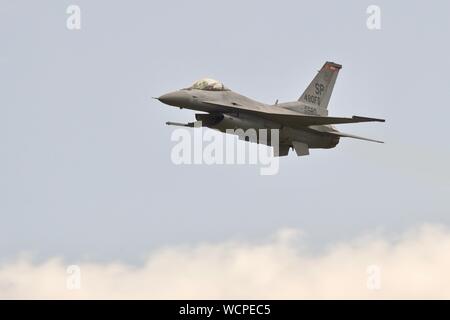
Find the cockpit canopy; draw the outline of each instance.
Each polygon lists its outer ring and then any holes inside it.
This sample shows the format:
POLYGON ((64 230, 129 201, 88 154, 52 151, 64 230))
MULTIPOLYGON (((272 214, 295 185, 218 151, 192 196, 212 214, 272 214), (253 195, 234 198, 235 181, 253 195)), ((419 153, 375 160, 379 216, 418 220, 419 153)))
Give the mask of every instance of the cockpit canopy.
POLYGON ((225 87, 222 83, 216 80, 206 78, 197 81, 190 87, 187 89, 193 89, 211 91, 229 91, 229 89, 225 87))

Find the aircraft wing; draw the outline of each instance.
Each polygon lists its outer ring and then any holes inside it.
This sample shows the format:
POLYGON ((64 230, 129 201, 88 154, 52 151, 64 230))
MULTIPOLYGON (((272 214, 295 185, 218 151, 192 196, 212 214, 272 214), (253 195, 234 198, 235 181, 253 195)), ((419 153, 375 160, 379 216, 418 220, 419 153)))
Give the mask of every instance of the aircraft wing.
POLYGON ((371 118, 356 116, 352 116, 351 118, 341 117, 316 116, 300 115, 287 115, 271 114, 269 113, 267 117, 268 118, 293 128, 307 127, 313 125, 321 125, 344 124, 348 123, 371 122, 383 122, 386 120, 382 119, 371 118))
POLYGON ((343 124, 348 123, 371 122, 385 122, 385 119, 370 118, 366 117, 354 116, 350 118, 342 117, 315 116, 311 115, 305 115, 286 109, 274 106, 266 108, 254 106, 244 106, 237 103, 232 103, 230 104, 204 101, 206 103, 217 106, 220 106, 231 112, 243 112, 257 115, 263 118, 274 121, 293 128, 302 128, 314 125, 320 125, 343 124))

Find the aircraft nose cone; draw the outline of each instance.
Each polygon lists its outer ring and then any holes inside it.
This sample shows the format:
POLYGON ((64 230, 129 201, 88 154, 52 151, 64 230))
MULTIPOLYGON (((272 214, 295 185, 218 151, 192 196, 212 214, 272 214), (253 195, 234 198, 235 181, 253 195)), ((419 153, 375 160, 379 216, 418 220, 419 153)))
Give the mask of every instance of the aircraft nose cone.
POLYGON ((187 100, 187 96, 181 92, 179 91, 175 91, 177 92, 173 92, 165 94, 159 97, 158 100, 165 104, 171 105, 174 106, 182 106, 188 102, 187 100))

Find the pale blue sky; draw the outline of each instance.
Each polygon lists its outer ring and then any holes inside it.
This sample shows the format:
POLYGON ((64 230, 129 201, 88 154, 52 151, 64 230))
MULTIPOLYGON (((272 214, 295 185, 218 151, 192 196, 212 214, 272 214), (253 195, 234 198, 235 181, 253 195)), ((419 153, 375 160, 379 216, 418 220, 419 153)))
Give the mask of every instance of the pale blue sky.
POLYGON ((326 244, 381 229, 392 234, 422 223, 450 224, 449 199, 450 190, 449 101, 450 48, 448 42, 450 5, 446 2, 336 1, 87 1, 75 1, 1 1, 0 13, 0 261, 12 258, 21 252, 32 252, 38 259, 59 255, 71 261, 85 259, 139 261, 151 250, 173 244, 189 244, 239 238, 257 241, 282 227, 302 229, 313 247, 320 248, 326 244), (360 115, 387 119, 386 123, 343 125, 339 127, 343 131, 387 141, 382 145, 345 139, 333 150, 313 150, 309 157, 298 158, 293 155, 280 160, 280 174, 271 177, 261 176, 255 166, 174 166, 170 160, 172 128, 164 125, 165 121, 192 121, 194 113, 168 107, 150 98, 185 86, 205 76, 219 79, 232 89, 264 102, 296 100, 326 59, 343 65, 329 107, 330 115, 343 116, 360 115), (78 4, 82 11, 82 30, 73 32, 66 29, 66 9, 69 4, 78 4), (382 30, 372 32, 366 28, 366 9, 371 3, 381 6, 382 30))

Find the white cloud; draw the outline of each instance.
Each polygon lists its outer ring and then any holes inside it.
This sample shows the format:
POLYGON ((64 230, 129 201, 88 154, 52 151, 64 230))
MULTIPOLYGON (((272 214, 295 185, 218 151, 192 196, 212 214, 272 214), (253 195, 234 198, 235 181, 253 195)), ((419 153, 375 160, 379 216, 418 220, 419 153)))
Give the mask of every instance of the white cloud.
POLYGON ((299 249, 303 244, 292 230, 284 230, 272 239, 262 244, 235 242, 166 248, 153 253, 142 266, 137 267, 121 263, 81 263, 81 290, 68 290, 66 284, 68 276, 66 272, 68 266, 60 259, 50 259, 44 263, 36 264, 24 257, 0 266, 0 298, 60 298, 64 299, 79 298, 147 298, 151 299, 172 298, 188 299, 207 298, 261 298, 265 299, 346 298, 450 298, 450 231, 440 226, 424 226, 399 236, 395 241, 385 239, 380 235, 338 244, 318 254, 299 249), (373 282, 373 270, 380 270, 380 278, 373 282), (381 285, 377 291, 368 289, 368 283, 381 285), (367 268, 376 265, 375 269, 367 268))

